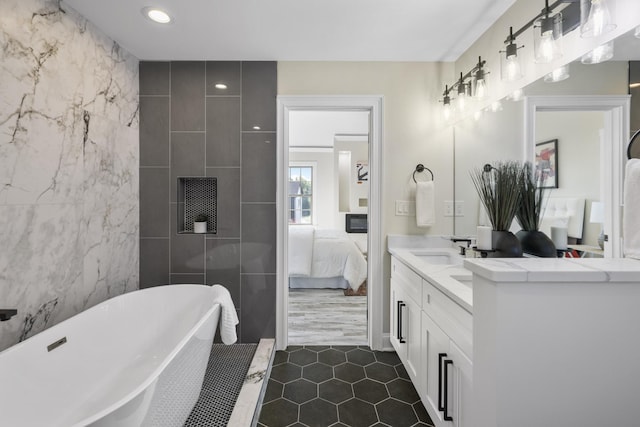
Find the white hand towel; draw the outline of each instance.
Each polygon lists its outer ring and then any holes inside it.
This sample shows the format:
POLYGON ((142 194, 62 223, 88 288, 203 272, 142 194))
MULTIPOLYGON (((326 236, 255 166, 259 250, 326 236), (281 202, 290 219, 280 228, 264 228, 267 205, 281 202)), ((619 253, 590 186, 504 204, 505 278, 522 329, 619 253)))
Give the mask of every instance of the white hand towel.
POLYGON ((417 226, 422 227, 427 227, 435 224, 435 196, 434 181, 421 182, 416 183, 416 216, 417 226))
POLYGON ((640 159, 633 159, 627 161, 624 186, 624 204, 623 227, 623 236, 624 256, 630 258, 640 259, 640 159))
POLYGON ((221 311, 219 323, 219 327, 221 338, 224 344, 232 344, 237 341, 236 326, 239 322, 236 310, 229 292, 226 288, 220 285, 213 285, 212 289, 214 293, 214 303, 218 303, 221 307, 221 311))

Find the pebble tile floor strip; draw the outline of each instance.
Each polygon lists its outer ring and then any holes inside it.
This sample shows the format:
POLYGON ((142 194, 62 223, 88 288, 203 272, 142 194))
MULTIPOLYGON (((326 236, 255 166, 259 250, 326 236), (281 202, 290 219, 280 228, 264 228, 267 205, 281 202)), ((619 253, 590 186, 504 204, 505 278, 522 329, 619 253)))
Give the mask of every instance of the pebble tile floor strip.
POLYGON ((213 344, 202 388, 198 399, 184 427, 222 427, 227 426, 237 398, 241 389, 258 344, 237 344, 231 345, 213 344))
POLYGON ((286 351, 276 352, 258 423, 258 427, 311 427, 348 426, 353 427, 386 426, 397 427, 434 426, 396 353, 371 351, 367 346, 335 346, 289 346, 286 351))

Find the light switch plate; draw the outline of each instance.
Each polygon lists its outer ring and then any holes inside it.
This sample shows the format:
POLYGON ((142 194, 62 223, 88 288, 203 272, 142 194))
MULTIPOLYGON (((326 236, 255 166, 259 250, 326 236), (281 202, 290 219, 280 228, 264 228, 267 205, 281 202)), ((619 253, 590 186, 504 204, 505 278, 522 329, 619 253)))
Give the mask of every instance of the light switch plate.
POLYGON ((447 217, 453 217, 454 215, 454 202, 450 200, 444 202, 444 216, 447 217))
POLYGON ((415 216, 415 202, 413 201, 395 200, 395 216, 415 216))

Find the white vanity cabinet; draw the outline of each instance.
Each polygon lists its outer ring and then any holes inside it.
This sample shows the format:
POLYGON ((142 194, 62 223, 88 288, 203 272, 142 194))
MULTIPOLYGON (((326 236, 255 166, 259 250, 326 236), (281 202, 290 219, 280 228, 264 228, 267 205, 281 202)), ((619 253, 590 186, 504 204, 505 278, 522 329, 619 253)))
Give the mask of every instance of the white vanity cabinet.
POLYGON ((392 256, 391 291, 391 341, 407 370, 423 402, 436 426, 470 426, 469 416, 472 380, 472 315, 420 275, 396 258, 392 256))
POLYGON ((421 298, 421 278, 410 269, 400 262, 392 262, 391 295, 391 342, 404 365, 410 377, 415 384, 419 381, 421 344, 420 336, 421 312, 420 306, 421 298))

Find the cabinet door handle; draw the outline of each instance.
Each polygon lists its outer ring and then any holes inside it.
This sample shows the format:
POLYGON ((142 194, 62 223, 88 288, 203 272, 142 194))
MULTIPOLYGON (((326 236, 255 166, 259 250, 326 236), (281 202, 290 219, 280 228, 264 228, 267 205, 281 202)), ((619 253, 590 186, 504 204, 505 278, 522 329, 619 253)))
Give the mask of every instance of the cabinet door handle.
POLYGON ((444 361, 444 373, 443 396, 443 407, 444 405, 443 413, 443 417, 445 421, 453 421, 453 417, 448 414, 448 366, 453 364, 453 360, 448 359, 444 361))
POLYGON ((400 343, 406 343, 406 341, 402 335, 402 307, 404 307, 407 305, 402 301, 398 301, 398 338, 400 343))
POLYGON ((444 406, 442 397, 443 393, 442 394, 443 376, 443 359, 448 355, 445 353, 439 353, 438 356, 439 360, 438 375, 438 411, 444 411, 444 406))

